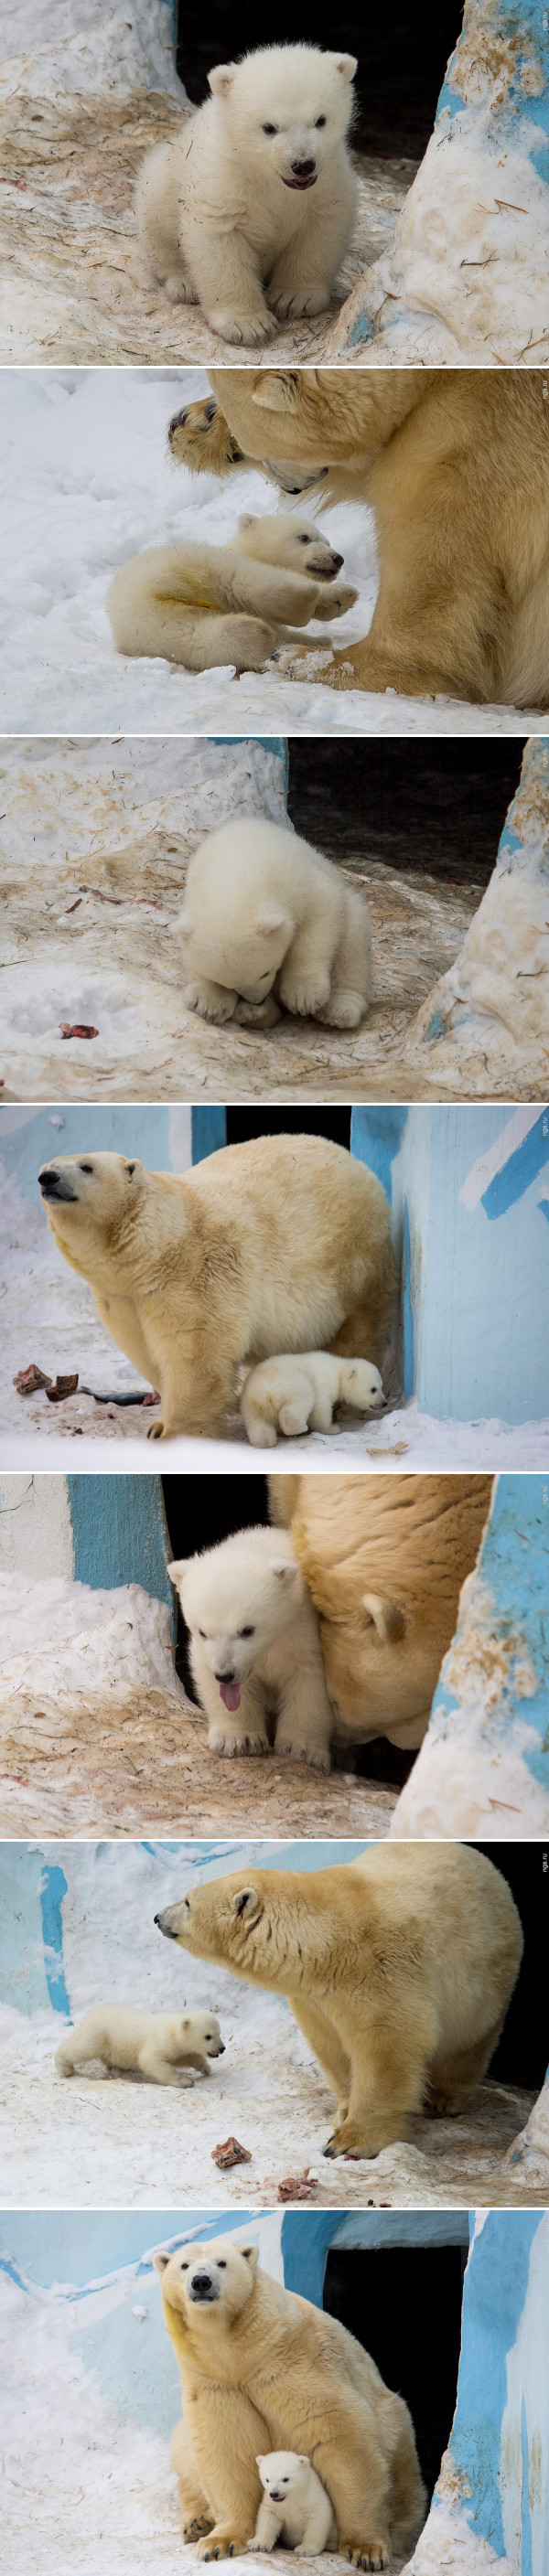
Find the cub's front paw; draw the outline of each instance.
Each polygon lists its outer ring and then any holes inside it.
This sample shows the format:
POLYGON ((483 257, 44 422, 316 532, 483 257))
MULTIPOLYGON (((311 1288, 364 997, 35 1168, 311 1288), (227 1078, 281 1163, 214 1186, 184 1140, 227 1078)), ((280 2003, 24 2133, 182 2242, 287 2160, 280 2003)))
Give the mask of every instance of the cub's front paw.
POLYGON ((331 1769, 330 1749, 326 1747, 305 1744, 283 1737, 277 1736, 275 1744, 275 1754, 290 1757, 297 1761, 303 1761, 316 1770, 329 1774, 331 1769))
POLYGON ((322 285, 298 289, 289 288, 275 292, 272 298, 272 309, 280 321, 309 317, 327 310, 330 302, 330 289, 322 285))
POLYGON ((195 290, 184 275, 174 271, 164 280, 164 291, 169 301, 173 304, 197 304, 199 300, 195 290))
POLYGON ((292 976, 291 972, 286 976, 282 976, 280 982, 280 996, 286 1010, 292 1015, 314 1017, 325 1008, 329 998, 330 983, 328 974, 306 977, 292 976))
POLYGON ((344 583, 336 583, 328 587, 326 606, 326 615, 339 617, 345 614, 356 602, 359 596, 359 592, 353 585, 344 583))
POLYGON ((208 1730, 208 1745, 222 1758, 260 1756, 268 1753, 269 1747, 267 1737, 259 1730, 237 1735, 219 1723, 210 1726, 208 1730))
POLYGON ((329 1001, 321 1015, 327 1025, 343 1029, 357 1027, 368 1012, 369 1004, 365 997, 350 989, 341 988, 331 994, 329 1001))
POLYGON ((273 337, 276 326, 273 314, 265 307, 263 311, 247 315, 232 314, 220 308, 212 311, 207 317, 213 331, 227 343, 249 347, 258 346, 267 342, 273 337))
POLYGON ((203 1017, 206 1021, 221 1024, 230 1020, 234 1015, 237 995, 228 988, 221 988, 217 991, 196 981, 188 984, 184 987, 182 996, 185 1007, 203 1017))
POLYGON ((206 2515, 192 2517, 187 2523, 183 2523, 182 2530, 183 2542, 189 2543, 209 2534, 214 2527, 211 2518, 206 2515))
POLYGON ((277 1004, 272 995, 268 995, 263 1002, 255 1003, 239 998, 233 1016, 239 1025, 265 1029, 274 1026, 280 1019, 281 1013, 277 1004))

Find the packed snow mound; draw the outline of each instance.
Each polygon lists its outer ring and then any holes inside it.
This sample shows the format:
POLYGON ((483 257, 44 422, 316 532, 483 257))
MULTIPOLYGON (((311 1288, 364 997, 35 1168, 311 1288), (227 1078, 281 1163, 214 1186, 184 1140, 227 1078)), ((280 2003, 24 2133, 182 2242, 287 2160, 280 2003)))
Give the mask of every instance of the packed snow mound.
POLYGON ((0 1685, 4 1692, 32 1689, 63 1697, 80 1689, 96 1695, 107 1690, 113 1699, 126 1699, 136 1687, 158 1687, 175 1699, 184 1698, 172 1664, 170 1608, 134 1584, 111 1590, 99 1589, 58 1576, 32 1583, 22 1574, 0 1574, 0 1685))

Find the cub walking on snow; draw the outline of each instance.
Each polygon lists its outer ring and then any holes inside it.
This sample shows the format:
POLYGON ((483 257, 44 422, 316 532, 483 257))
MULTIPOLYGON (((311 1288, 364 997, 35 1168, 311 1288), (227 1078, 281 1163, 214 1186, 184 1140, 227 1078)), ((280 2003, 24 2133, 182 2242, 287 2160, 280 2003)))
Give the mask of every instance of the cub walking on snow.
POLYGON ((80 2066, 98 2058, 109 2071, 136 2069, 152 2081, 165 2086, 184 2087, 192 2083, 191 2067, 209 2077, 209 2060, 225 2053, 216 2015, 198 2011, 184 2015, 147 2013, 124 2005, 105 2004, 91 2007, 73 2029, 66 2034, 56 2054, 55 2065, 59 2074, 70 2077, 80 2066))
POLYGON ((240 1409, 250 1443, 259 1447, 276 1445, 277 1426, 286 1437, 299 1436, 308 1430, 326 1433, 331 1430, 335 1405, 343 1402, 364 1413, 386 1405, 380 1372, 365 1359, 342 1360, 329 1353, 314 1352, 271 1358, 248 1373, 240 1398, 240 1409))
POLYGON ((207 836, 195 852, 187 872, 184 903, 175 928, 182 945, 185 974, 184 1003, 205 1018, 219 1023, 233 1018, 257 1026, 272 1026, 279 1016, 279 1007, 302 1017, 309 1016, 336 1028, 355 1028, 367 1013, 371 996, 371 946, 369 914, 359 892, 348 886, 341 870, 299 836, 266 817, 237 817, 207 836))
POLYGON ((351 85, 357 66, 355 57, 297 44, 258 49, 239 62, 216 66, 208 75, 211 96, 193 117, 183 120, 177 141, 158 145, 146 158, 138 183, 136 209, 139 239, 148 265, 171 301, 200 303, 213 331, 228 342, 254 348, 270 340, 279 321, 318 313, 326 308, 351 236, 356 200, 356 183, 346 144, 352 109, 351 85))
POLYGON ((221 1756, 269 1753, 268 1715, 276 1715, 276 1753, 300 1758, 325 1771, 330 1771, 330 1739, 333 1721, 325 1683, 317 1616, 287 1531, 259 1526, 236 1533, 216 1548, 169 1566, 191 1635, 191 1663, 200 1703, 208 1719, 208 1744, 221 1756))
POLYGON ((332 2503, 308 2457, 288 2450, 256 2456, 264 2494, 258 2511, 255 2534, 247 2543, 248 2550, 272 2551, 279 2540, 284 2547, 292 2547, 297 2555, 316 2555, 331 2547, 337 2550, 338 2534, 332 2503))

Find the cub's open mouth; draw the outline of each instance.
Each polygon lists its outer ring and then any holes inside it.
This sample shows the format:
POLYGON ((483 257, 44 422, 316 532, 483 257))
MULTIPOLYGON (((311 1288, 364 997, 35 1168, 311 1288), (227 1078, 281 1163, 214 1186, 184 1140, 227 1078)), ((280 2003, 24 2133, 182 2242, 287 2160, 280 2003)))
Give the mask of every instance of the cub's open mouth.
POLYGON ((283 178, 283 183, 289 188, 300 190, 304 190, 310 188, 316 184, 317 172, 312 175, 302 178, 297 177, 283 178))
POLYGON ((220 1696, 228 1711, 233 1713, 238 1710, 240 1704, 241 1692, 240 1684, 219 1681, 220 1696))

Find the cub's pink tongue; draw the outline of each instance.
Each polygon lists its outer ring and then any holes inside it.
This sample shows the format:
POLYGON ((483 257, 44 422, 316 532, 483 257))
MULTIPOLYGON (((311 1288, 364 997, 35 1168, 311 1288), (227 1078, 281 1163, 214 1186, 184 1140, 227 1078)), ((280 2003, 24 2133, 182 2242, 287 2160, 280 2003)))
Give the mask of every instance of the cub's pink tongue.
POLYGON ((241 1691, 239 1683, 219 1682, 220 1695, 224 1704, 229 1712, 234 1712, 238 1710, 240 1703, 241 1691))

